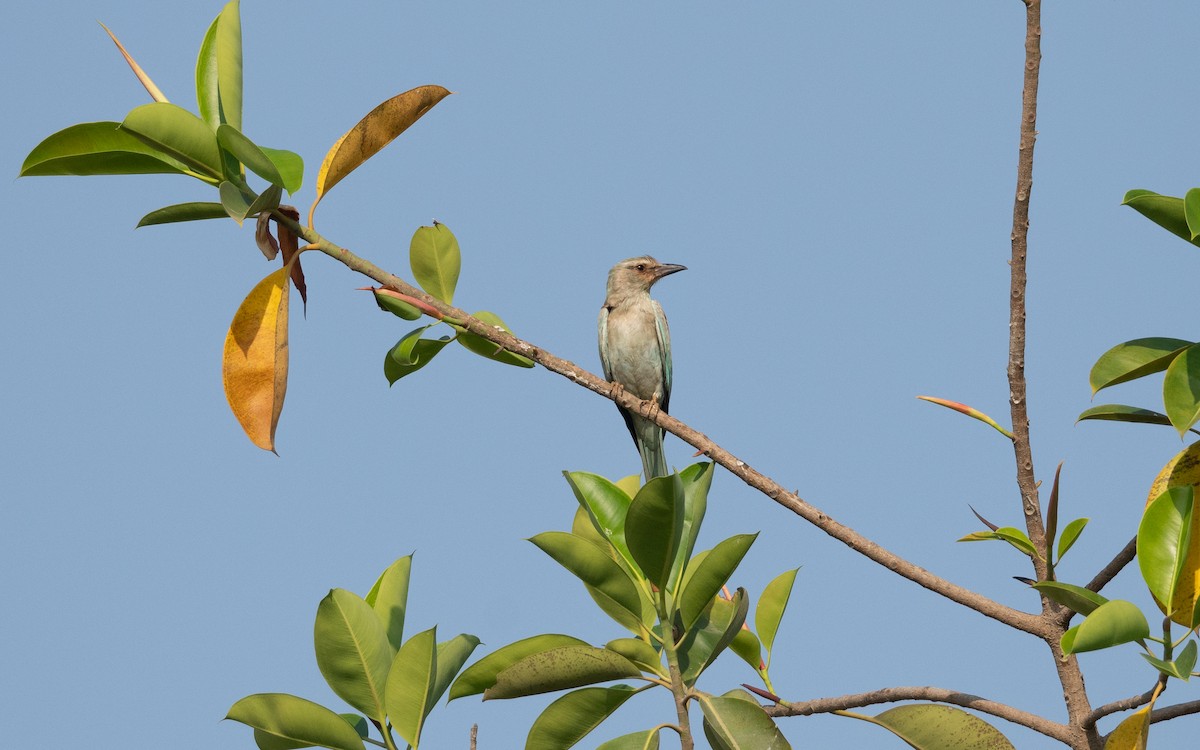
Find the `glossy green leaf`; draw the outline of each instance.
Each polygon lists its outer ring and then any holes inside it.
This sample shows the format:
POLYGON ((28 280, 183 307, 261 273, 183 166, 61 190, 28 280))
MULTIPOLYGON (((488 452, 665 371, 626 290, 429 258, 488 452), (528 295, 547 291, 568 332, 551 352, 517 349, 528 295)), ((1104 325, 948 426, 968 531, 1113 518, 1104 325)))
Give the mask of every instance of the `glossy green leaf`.
POLYGON ((436 627, 414 635, 400 648, 392 662, 387 678, 385 693, 385 704, 388 718, 396 732, 415 750, 419 745, 420 736, 425 719, 436 702, 434 694, 438 671, 437 664, 436 627))
POLYGON ((227 219, 228 215, 223 205, 219 203, 209 202, 190 202, 188 203, 176 204, 155 210, 145 215, 138 223, 138 227, 180 222, 215 219, 227 219))
POLYGON ((121 124, 113 122, 92 122, 74 125, 47 137, 32 150, 23 162, 19 176, 102 175, 171 173, 186 174, 189 167, 119 128, 121 124))
POLYGON ((868 722, 887 729, 917 750, 1013 750, 1014 746, 995 728, 983 720, 956 707, 930 704, 911 704, 887 710, 873 717, 849 712, 841 714, 868 722))
POLYGON ((1101 389, 1136 379, 1165 370, 1182 351, 1193 344, 1191 342, 1179 339, 1158 337, 1151 337, 1127 341, 1114 347, 1102 355, 1093 366, 1089 378, 1093 395, 1101 389))
POLYGON ((123 132, 127 132, 144 143, 166 154, 207 180, 215 182, 223 178, 223 165, 215 133, 198 117, 176 105, 164 102, 156 102, 137 107, 129 112, 120 126, 123 132))
POLYGON ((757 635, 748 629, 740 628, 730 644, 730 649, 746 662, 755 672, 767 668, 763 656, 761 643, 757 635))
POLYGON ((415 372, 425 366, 447 345, 453 340, 449 336, 436 339, 420 339, 420 334, 431 326, 425 326, 411 332, 401 339, 385 356, 384 373, 390 385, 402 378, 415 372))
POLYGON ((292 695, 276 693, 262 693, 248 696, 236 702, 230 709, 225 718, 243 723, 269 735, 294 742, 293 747, 316 745, 337 750, 363 750, 364 744, 356 729, 341 716, 318 704, 292 695))
POLYGON ((406 320, 418 320, 424 315, 418 308, 404 301, 383 293, 377 288, 372 288, 373 295, 377 305, 382 310, 393 314, 406 320))
POLYGON ((657 674, 665 678, 668 672, 662 661, 662 657, 658 651, 646 641, 636 638, 619 638, 611 641, 605 645, 606 649, 613 651, 623 656, 645 671, 657 674))
POLYGON ((448 641, 439 643, 437 647, 437 674, 433 693, 429 705, 429 709, 444 695, 471 655, 481 642, 478 637, 468 634, 459 634, 448 641))
POLYGON ((461 268, 461 255, 458 242, 453 234, 445 225, 435 222, 433 226, 423 226, 418 228, 414 234, 410 243, 410 263, 414 278, 425 292, 448 304, 452 303, 461 268))
POLYGON ((551 531, 536 535, 529 540, 570 572, 626 610, 634 617, 641 617, 641 601, 635 584, 621 567, 600 545, 576 535, 563 532, 551 531))
POLYGON ((618 486, 601 476, 585 472, 563 472, 565 477, 581 507, 585 510, 598 532, 627 560, 632 563, 633 559, 629 552, 625 539, 625 520, 631 500, 630 496, 618 486))
POLYGON ((640 677, 641 673, 637 666, 624 657, 612 651, 585 645, 568 645, 532 654, 521 659, 497 674, 495 684, 484 691, 484 700, 512 698, 585 686, 607 681, 640 677))
POLYGON ((220 114, 219 85, 217 75, 217 31, 221 17, 219 13, 209 26, 203 39, 198 56, 196 68, 196 86, 198 110, 203 121, 215 132, 222 121, 220 114))
POLYGON ((618 553, 596 529, 591 518, 583 507, 577 507, 572 526, 572 533, 600 545, 606 552, 625 572, 631 581, 640 582, 635 584, 641 604, 641 616, 636 616, 623 607, 616 604, 611 598, 590 586, 585 586, 589 594, 599 607, 620 625, 639 637, 646 635, 657 619, 656 609, 647 586, 640 584, 644 580, 639 572, 635 571, 632 563, 618 553))
POLYGON ((1005 541, 1022 553, 1032 557, 1036 554, 1035 549, 1032 543, 1024 532, 1014 527, 1000 527, 992 531, 973 532, 957 540, 961 542, 972 542, 996 540, 1005 541))
POLYGON ((1080 414, 1076 421, 1095 420, 1118 421, 1123 422, 1153 424, 1169 426, 1170 422, 1166 415, 1151 410, 1120 404, 1106 404, 1090 408, 1080 414))
POLYGON ((770 653, 781 621, 789 601, 798 569, 794 569, 781 574, 771 581, 764 589, 756 608, 755 619, 755 629, 764 648, 770 653))
POLYGON ((412 562, 412 554, 394 561, 378 578, 365 598, 383 624, 389 642, 394 649, 399 649, 404 643, 404 628, 412 562))
POLYGON ((1184 208, 1184 199, 1163 195, 1147 190, 1137 189, 1128 191, 1122 203, 1133 208, 1144 216, 1165 229, 1185 240, 1190 241, 1191 233, 1188 226, 1184 208))
POLYGON ((1143 639, 1149 635, 1149 627, 1145 617, 1137 607, 1129 602, 1121 600, 1111 600, 1093 610, 1080 624, 1068 630, 1061 639, 1061 646, 1067 654, 1097 650, 1143 639))
POLYGON ((262 153, 272 162, 282 181, 282 186, 291 194, 297 192, 303 184, 303 158, 291 151, 258 146, 262 153))
POLYGON ((631 503, 626 516, 625 537, 631 555, 648 580, 661 589, 667 586, 677 550, 680 546, 683 530, 685 503, 682 483, 677 473, 662 477, 657 477, 643 486, 631 503))
POLYGON ((1060 561, 1066 553, 1075 543, 1088 523, 1089 518, 1079 518, 1073 520, 1065 527, 1059 540, 1057 556, 1060 561))
POLYGON ((560 634, 544 634, 520 640, 496 650, 481 659, 463 672, 450 688, 449 700, 482 693, 495 684, 498 674, 527 656, 552 650, 565 646, 575 646, 588 647, 586 642, 574 637, 560 634))
POLYGON ((659 750, 659 728, 626 734, 605 742, 598 746, 595 750, 659 750))
POLYGON ((1167 368, 1163 386, 1165 411, 1172 424, 1181 436, 1200 418, 1200 343, 1186 348, 1176 356, 1167 368))
POLYGON ((701 673, 711 665, 720 654, 732 641, 744 623, 748 612, 749 603, 744 589, 738 588, 731 601, 717 598, 686 633, 677 648, 681 671, 686 684, 693 685, 701 673))
POLYGON ((382 623, 372 608, 363 599, 344 589, 333 589, 321 602, 318 608, 314 630, 315 649, 318 667, 333 692, 369 718, 382 722, 384 715, 384 688, 394 655, 382 623))
POLYGON ((588 687, 568 693, 552 702, 536 719, 527 737, 525 750, 567 750, 575 745, 620 707, 626 701, 637 692, 626 684, 609 687, 588 687))
MULTIPOLYGON (((505 350, 488 340, 460 328, 458 334, 457 341, 468 350, 474 353, 500 363, 529 368, 534 367, 534 362, 526 357, 505 350)), ((473 316, 488 325, 511 334, 511 330, 496 314, 486 311, 477 311, 473 316)))
POLYGON ((282 187, 275 185, 270 185, 254 199, 247 212, 247 217, 256 217, 265 212, 269 212, 279 207, 282 195, 282 187))
POLYGON ((283 179, 274 163, 262 149, 232 125, 228 124, 220 124, 216 131, 217 138, 219 145, 231 153, 240 163, 266 181, 281 188, 285 186, 283 179))
POLYGON ((1184 197, 1184 213, 1189 235, 1187 239, 1194 242, 1200 234, 1200 188, 1193 188, 1188 190, 1184 197))
POLYGON ((1106 597, 1083 587, 1055 581, 1034 582, 1031 587, 1042 593, 1050 600, 1058 603, 1079 614, 1086 616, 1102 605, 1109 601, 1106 597))
POLYGON ((252 203, 254 199, 237 186, 228 181, 221 181, 219 188, 219 195, 223 206, 228 216, 241 225, 246 217, 250 212, 252 203))
POLYGON ((242 42, 241 25, 238 0, 233 0, 224 6, 218 18, 215 41, 216 45, 218 91, 220 111, 220 121, 242 131, 243 79, 242 42))
POLYGON ((1191 485, 1170 488, 1159 496, 1147 506, 1138 529, 1137 540, 1137 557, 1142 576, 1153 596, 1160 602, 1166 603, 1173 602, 1188 553, 1194 509, 1194 491, 1191 485))
POLYGON ((691 575, 686 586, 677 600, 684 629, 689 628, 709 605, 727 582, 757 537, 757 534, 740 534, 726 539, 710 550, 691 575))
POLYGON ((771 718, 765 712, 757 702, 730 695, 718 696, 702 693, 697 697, 704 715, 704 729, 714 747, 731 750, 790 750, 790 745, 771 718))
POLYGON ((690 465, 679 473, 684 491, 684 515, 680 546, 676 554, 671 580, 673 584, 681 578, 693 554, 695 545, 706 513, 708 493, 710 489, 715 467, 713 462, 707 461, 690 465))
POLYGON ((1143 652, 1142 656, 1159 671, 1167 676, 1186 681, 1190 680, 1192 670, 1195 666, 1197 654, 1197 644, 1195 640, 1190 640, 1185 646, 1177 659, 1170 661, 1161 660, 1143 652))

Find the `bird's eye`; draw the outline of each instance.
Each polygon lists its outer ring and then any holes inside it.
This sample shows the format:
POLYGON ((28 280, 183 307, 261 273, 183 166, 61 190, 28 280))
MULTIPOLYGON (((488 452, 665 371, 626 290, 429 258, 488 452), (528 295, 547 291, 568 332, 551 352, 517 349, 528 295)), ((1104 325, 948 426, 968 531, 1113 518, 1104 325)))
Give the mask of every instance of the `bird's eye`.
POLYGON ((640 271, 644 271, 646 268, 645 264, 639 264, 636 266, 636 270, 640 271))

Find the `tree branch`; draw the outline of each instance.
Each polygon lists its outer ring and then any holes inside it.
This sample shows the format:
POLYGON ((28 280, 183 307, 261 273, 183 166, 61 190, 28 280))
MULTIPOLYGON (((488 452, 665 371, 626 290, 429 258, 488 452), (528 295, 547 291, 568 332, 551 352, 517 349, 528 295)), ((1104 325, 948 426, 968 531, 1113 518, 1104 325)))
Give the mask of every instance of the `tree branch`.
POLYGON ((799 702, 790 702, 786 705, 767 707, 766 712, 773 717, 805 716, 905 700, 920 700, 957 705, 997 717, 1028 728, 1069 745, 1076 733, 1072 728, 1019 709, 974 695, 948 689, 928 686, 903 686, 888 688, 857 694, 799 702))

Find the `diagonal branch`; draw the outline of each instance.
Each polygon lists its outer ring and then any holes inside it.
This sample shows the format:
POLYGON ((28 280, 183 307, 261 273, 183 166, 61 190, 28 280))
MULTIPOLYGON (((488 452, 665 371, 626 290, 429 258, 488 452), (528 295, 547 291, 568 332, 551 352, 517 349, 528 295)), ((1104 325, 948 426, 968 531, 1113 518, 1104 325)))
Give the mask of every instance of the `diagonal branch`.
POLYGON ((689 444, 746 483, 849 547, 894 572, 936 593, 1014 628, 1045 638, 1050 634, 1047 624, 1039 616, 1011 608, 938 576, 895 554, 837 521, 753 468, 697 431, 664 412, 651 402, 641 401, 624 389, 614 389, 611 383, 575 364, 481 321, 462 310, 446 304, 351 252, 326 240, 314 231, 282 216, 281 221, 309 243, 311 249, 320 250, 353 270, 405 295, 418 299, 444 317, 452 318, 469 331, 496 344, 498 348, 522 355, 550 370, 654 422, 689 444))
POLYGON ((984 713, 1021 725, 1069 745, 1076 732, 1072 728, 1008 705, 963 692, 928 686, 899 686, 856 694, 791 703, 765 708, 768 714, 775 717, 796 716, 806 716, 905 700, 921 700, 955 705, 984 713))

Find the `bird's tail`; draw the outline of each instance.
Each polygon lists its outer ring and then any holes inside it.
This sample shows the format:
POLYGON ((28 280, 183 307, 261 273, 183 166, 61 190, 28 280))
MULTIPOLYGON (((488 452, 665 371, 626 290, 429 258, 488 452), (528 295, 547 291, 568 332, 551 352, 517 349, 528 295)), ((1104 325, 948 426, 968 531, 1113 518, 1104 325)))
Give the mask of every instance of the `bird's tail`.
POLYGON ((647 422, 639 431, 637 442, 637 446, 642 460, 645 480, 647 482, 657 477, 668 475, 670 472, 668 468, 663 445, 664 434, 662 429, 652 423, 647 422))

